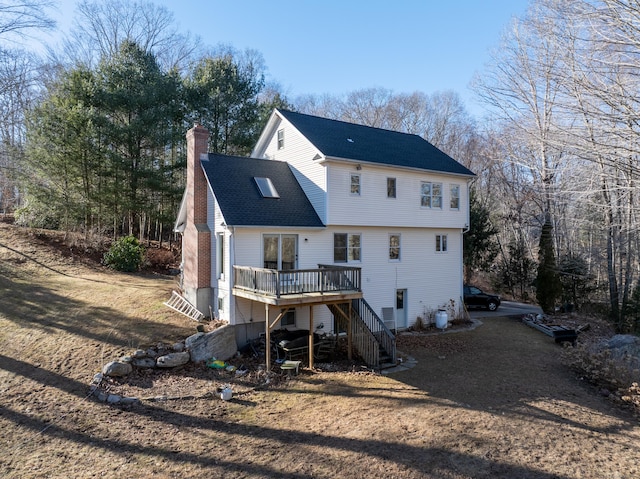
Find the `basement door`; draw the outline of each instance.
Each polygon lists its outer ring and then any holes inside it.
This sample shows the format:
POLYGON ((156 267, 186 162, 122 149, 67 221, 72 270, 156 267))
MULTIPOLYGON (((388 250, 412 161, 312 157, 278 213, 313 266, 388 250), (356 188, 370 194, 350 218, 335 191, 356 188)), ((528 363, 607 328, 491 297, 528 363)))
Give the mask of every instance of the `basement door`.
POLYGON ((396 289, 396 328, 404 328, 408 327, 407 320, 407 311, 406 307, 407 295, 407 289, 396 289))

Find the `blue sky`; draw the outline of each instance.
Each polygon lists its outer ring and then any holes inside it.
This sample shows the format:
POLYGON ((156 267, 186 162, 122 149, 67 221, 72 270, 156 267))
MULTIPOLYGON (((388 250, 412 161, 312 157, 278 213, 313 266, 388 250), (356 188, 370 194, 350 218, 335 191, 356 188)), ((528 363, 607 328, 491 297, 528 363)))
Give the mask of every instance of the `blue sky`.
MULTIPOLYGON (((270 79, 278 82, 291 98, 301 94, 341 94, 358 89, 381 86, 397 93, 419 91, 430 94, 437 91, 452 90, 458 92, 471 112, 478 114, 468 83, 488 60, 490 50, 498 45, 501 35, 513 17, 523 15, 529 0, 321 0, 280 0, 273 2, 262 0, 154 0, 173 12, 180 27, 197 35, 208 45, 229 44, 239 49, 252 48, 263 54, 270 79)), ((73 12, 74 0, 62 0, 60 27, 66 29, 73 12)))

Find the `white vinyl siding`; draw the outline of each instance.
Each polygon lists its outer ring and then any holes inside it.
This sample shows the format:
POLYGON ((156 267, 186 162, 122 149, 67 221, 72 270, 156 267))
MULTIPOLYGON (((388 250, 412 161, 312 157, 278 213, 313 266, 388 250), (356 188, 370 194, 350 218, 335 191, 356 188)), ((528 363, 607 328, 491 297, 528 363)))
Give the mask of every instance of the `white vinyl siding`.
POLYGON ((292 171, 322 221, 326 224, 326 197, 327 185, 326 170, 324 166, 313 159, 319 154, 313 145, 285 120, 278 125, 264 152, 263 158, 270 160, 287 161, 292 167, 292 171), (286 144, 286 148, 278 149, 278 132, 282 130, 286 144))
MULTIPOLYGON (((385 227, 364 227, 356 233, 360 236, 362 261, 356 265, 361 268, 363 293, 365 299, 377 313, 381 314, 383 307, 395 306, 396 289, 407 289, 407 317, 411 325, 426 310, 435 310, 452 299, 458 304, 462 293, 461 275, 462 235, 459 229, 437 231, 421 228, 404 228, 392 231, 385 227), (436 234, 447 235, 447 254, 437 254, 433 246, 426 247, 425 238, 434 238, 436 234), (401 240, 401 261, 388 260, 390 234, 399 235, 401 240)), ((293 230, 285 233, 299 235, 298 269, 314 269, 320 264, 332 264, 334 255, 334 234, 346 231, 331 227, 321 230, 293 230)), ((262 234, 276 234, 276 232, 254 228, 236 228, 234 233, 236 265, 262 267, 262 234)), ((264 307, 239 298, 233 310, 235 315, 234 324, 251 324, 264 320, 264 307)), ((314 325, 324 324, 326 332, 332 323, 331 314, 326 306, 316 306, 313 311, 314 325)), ((309 307, 296 308, 296 328, 308 328, 309 307)), ((272 321, 277 317, 278 310, 274 307, 270 312, 272 321)))
MULTIPOLYGON (((468 222, 466 203, 467 188, 460 188, 460 210, 447 209, 446 215, 441 208, 426 208, 421 206, 420 198, 422 182, 436 183, 442 185, 449 184, 451 179, 441 175, 422 174, 413 170, 404 170, 396 168, 364 165, 359 172, 362 196, 352 196, 350 192, 350 176, 353 171, 353 165, 335 162, 326 162, 328 191, 326 225, 342 225, 344 230, 362 226, 415 227, 442 228, 458 228, 463 229, 468 222), (391 173, 396 181, 396 198, 392 200, 388 199, 387 181, 391 173)), ((449 187, 442 188, 441 204, 449 205, 449 187)))

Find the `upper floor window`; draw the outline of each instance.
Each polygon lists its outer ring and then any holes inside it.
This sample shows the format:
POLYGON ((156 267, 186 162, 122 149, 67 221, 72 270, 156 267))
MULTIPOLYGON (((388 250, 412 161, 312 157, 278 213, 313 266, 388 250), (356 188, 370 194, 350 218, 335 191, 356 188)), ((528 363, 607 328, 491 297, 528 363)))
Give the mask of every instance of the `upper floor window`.
POLYGON ((436 252, 446 252, 447 250, 447 235, 436 235, 436 252))
POLYGON ((421 185, 421 206, 431 208, 442 208, 442 183, 422 182, 421 185))
POLYGON ((398 261, 400 260, 401 247, 400 238, 400 234, 390 234, 389 237, 389 260, 393 260, 398 261))
POLYGON ((334 236, 334 262, 339 263, 344 262, 361 261, 361 238, 359 234, 335 233, 334 236))
POLYGON ((278 150, 283 149, 284 147, 284 129, 279 129, 277 132, 277 146, 278 150))
POLYGON ((459 209, 460 207, 460 186, 458 185, 450 185, 450 208, 453 209, 459 209))
POLYGON ((361 193, 361 178, 359 174, 352 173, 351 175, 350 186, 350 191, 351 195, 359 196, 361 193))
POLYGON ((387 178, 387 197, 390 198, 396 198, 396 178, 387 178))

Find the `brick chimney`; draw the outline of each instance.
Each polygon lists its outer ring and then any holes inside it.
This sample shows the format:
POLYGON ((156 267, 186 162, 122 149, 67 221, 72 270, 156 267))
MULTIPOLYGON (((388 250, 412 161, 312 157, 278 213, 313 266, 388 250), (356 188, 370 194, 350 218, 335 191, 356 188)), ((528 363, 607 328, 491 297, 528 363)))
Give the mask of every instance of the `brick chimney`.
POLYGON ((211 295, 211 231, 207 223, 207 199, 208 189, 207 182, 201 167, 201 155, 207 154, 209 133, 207 129, 197 124, 186 133, 187 145, 187 168, 186 191, 187 220, 182 238, 183 276, 182 287, 184 297, 188 300, 202 313, 206 316, 210 315, 211 295))

